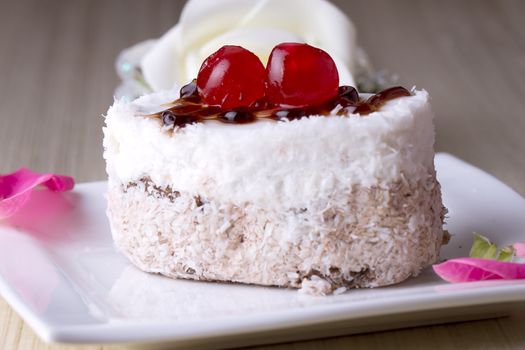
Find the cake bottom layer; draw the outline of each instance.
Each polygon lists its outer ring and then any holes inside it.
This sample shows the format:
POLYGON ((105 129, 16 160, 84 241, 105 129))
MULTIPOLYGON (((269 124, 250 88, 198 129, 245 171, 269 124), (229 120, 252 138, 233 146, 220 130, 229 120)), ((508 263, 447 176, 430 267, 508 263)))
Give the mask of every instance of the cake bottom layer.
POLYGON ((421 269, 436 261, 444 238, 442 227, 446 210, 442 204, 439 184, 432 171, 427 178, 416 182, 400 181, 379 187, 368 188, 357 186, 329 198, 312 201, 307 207, 272 210, 248 204, 241 206, 200 198, 168 188, 159 188, 146 178, 127 184, 111 184, 108 191, 108 214, 115 243, 120 251, 142 270, 177 278, 213 281, 222 281, 297 288, 309 294, 327 294, 352 288, 384 286, 400 282, 419 273, 421 269))

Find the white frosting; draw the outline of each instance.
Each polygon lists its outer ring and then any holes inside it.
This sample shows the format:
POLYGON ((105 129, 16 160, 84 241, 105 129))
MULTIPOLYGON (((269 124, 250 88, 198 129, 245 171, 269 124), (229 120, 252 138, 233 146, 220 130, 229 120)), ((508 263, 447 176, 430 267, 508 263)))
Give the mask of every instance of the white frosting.
POLYGON ((433 154, 434 132, 428 94, 424 91, 416 91, 414 96, 398 98, 387 103, 380 110, 365 117, 357 115, 344 116, 312 117, 289 122, 266 121, 243 125, 234 125, 211 122, 189 125, 171 134, 162 130, 159 120, 136 115, 153 108, 175 96, 177 92, 147 95, 131 103, 119 100, 109 109, 104 130, 105 157, 110 181, 126 184, 148 176, 159 186, 170 186, 175 190, 182 191, 219 201, 238 203, 249 202, 264 206, 304 207, 312 199, 329 198, 331 194, 347 189, 351 184, 360 184, 364 186, 381 185, 404 178, 417 180, 433 169, 433 154))
POLYGON ((214 0, 190 0, 183 9, 179 22, 159 39, 141 61, 141 67, 146 81, 156 91, 168 89, 186 84, 196 77, 202 63, 208 56, 224 45, 240 45, 257 54, 265 65, 273 47, 282 42, 305 42, 328 52, 336 63, 340 77, 340 85, 355 85, 352 74, 354 64, 355 46, 355 30, 353 25, 345 14, 332 4, 325 0, 214 0))

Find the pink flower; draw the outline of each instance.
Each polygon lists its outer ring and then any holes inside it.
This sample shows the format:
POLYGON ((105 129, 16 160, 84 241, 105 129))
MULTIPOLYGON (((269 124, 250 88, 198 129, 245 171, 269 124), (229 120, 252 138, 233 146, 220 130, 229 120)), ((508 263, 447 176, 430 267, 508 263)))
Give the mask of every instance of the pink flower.
POLYGON ((433 265, 434 271, 443 279, 449 282, 464 282, 501 279, 507 280, 518 279, 525 279, 525 264, 478 258, 457 258, 448 260, 440 264, 433 265))
POLYGON ((525 242, 518 242, 513 245, 513 247, 515 251, 515 256, 518 257, 525 257, 525 242))
POLYGON ((32 190, 41 185, 54 192, 62 192, 70 190, 74 187, 74 180, 72 177, 54 174, 45 174, 35 173, 26 168, 22 168, 13 173, 5 175, 0 175, 0 220, 10 217, 20 210, 27 202, 31 196, 32 190))

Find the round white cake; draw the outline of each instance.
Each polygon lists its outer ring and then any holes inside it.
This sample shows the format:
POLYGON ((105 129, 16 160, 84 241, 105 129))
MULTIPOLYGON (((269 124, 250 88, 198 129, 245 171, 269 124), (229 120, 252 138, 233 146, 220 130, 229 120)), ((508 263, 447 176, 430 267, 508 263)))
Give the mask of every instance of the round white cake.
POLYGON ((402 281, 437 260, 443 237, 444 209, 434 167, 434 137, 433 118, 426 91, 415 91, 412 96, 397 98, 388 102, 377 111, 365 116, 356 114, 315 116, 289 121, 260 120, 252 124, 236 125, 210 121, 188 125, 168 132, 157 119, 144 116, 176 96, 167 92, 148 95, 131 102, 117 100, 107 113, 104 131, 104 145, 108 176, 108 213, 115 242, 120 251, 142 270, 179 278, 214 281, 225 281, 299 288, 308 293, 323 294, 350 288, 384 286, 402 281))

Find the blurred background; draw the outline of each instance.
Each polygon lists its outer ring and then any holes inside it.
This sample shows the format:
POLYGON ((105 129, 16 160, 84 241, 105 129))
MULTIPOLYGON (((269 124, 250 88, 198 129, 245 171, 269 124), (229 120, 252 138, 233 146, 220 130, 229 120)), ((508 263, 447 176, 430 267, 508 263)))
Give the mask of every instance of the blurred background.
MULTIPOLYGON (((103 115, 113 100, 113 92, 119 81, 114 68, 114 60, 121 50, 145 39, 158 37, 177 22, 184 1, 164 0, 21 0, 13 1, 1 0, 0 9, 0 173, 10 172, 21 166, 28 166, 38 171, 54 171, 72 175, 80 182, 105 179, 101 142, 102 138, 103 115)), ((358 43, 366 52, 375 68, 399 74, 401 85, 428 89, 436 115, 437 151, 449 152, 483 168, 525 195, 525 6, 525 2, 517 0, 493 1, 477 1, 355 0, 351 1, 333 1, 353 19, 357 31, 358 43)))

